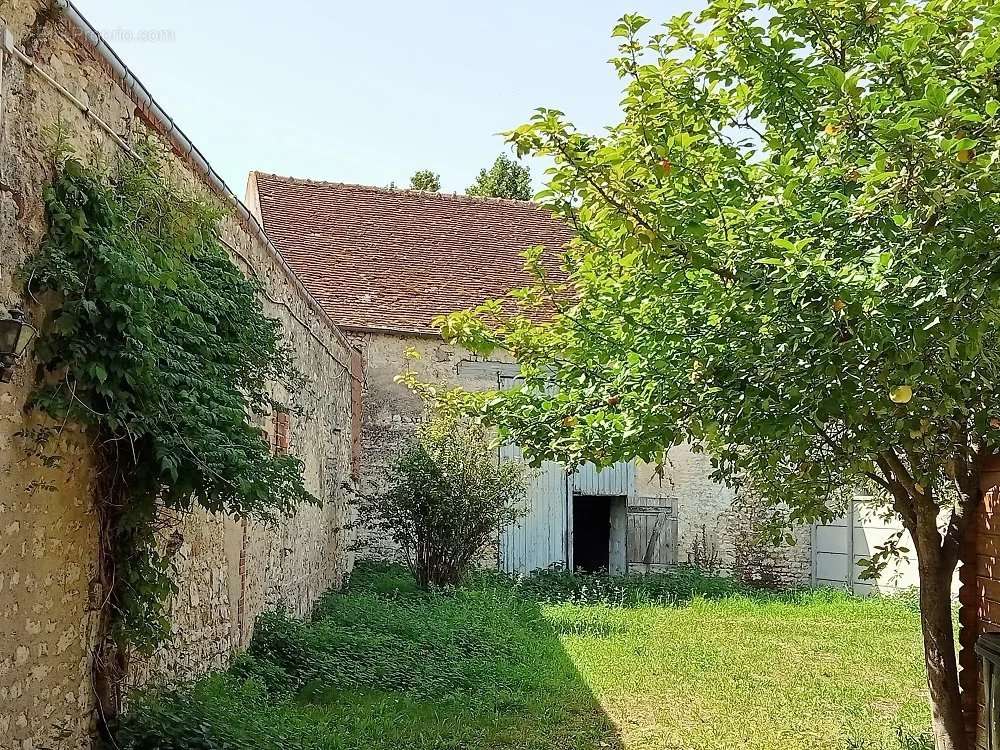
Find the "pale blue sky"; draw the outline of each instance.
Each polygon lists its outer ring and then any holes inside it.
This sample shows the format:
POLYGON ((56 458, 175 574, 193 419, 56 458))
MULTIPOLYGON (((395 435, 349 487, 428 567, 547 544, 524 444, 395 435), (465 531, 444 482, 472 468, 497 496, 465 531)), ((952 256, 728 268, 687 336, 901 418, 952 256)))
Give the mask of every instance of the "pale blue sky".
POLYGON ((497 133, 526 121, 536 106, 551 106, 565 111, 581 128, 596 129, 615 120, 621 84, 606 61, 616 50, 609 33, 621 13, 637 11, 659 20, 703 4, 698 0, 471 0, 271 0, 75 0, 80 10, 103 32, 120 55, 240 196, 251 168, 299 177, 382 185, 394 180, 404 186, 413 172, 426 167, 441 173, 444 190, 462 192, 505 146, 497 133), (140 39, 151 31, 166 31, 160 40, 140 39))

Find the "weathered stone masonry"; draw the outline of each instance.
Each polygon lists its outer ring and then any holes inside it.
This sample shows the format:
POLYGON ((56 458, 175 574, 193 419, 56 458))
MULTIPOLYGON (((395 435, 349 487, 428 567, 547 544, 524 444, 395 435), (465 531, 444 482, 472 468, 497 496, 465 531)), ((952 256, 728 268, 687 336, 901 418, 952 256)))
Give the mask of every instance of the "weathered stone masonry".
MULTIPOLYGON (((498 381, 498 372, 512 372, 515 366, 509 357, 498 356, 486 361, 458 347, 447 344, 438 337, 414 335, 398 335, 388 332, 355 332, 350 334, 360 350, 364 376, 364 390, 361 432, 362 448, 362 486, 368 493, 384 489, 386 477, 393 462, 413 439, 425 416, 423 402, 403 385, 395 382, 395 377, 407 369, 414 371, 423 381, 462 386, 470 390, 496 389, 498 381), (419 356, 415 360, 407 356, 410 350, 419 356)), ((368 558, 401 561, 400 550, 387 539, 362 527, 359 531, 358 555, 368 558)))
MULTIPOLYGON (((255 616, 277 603, 303 615, 323 591, 340 583, 351 562, 344 531, 349 515, 342 487, 352 472, 351 348, 273 253, 245 224, 234 218, 224 221, 219 233, 241 267, 264 283, 267 313, 281 320, 308 386, 295 404, 304 414, 289 417, 288 449, 303 460, 308 487, 324 503, 270 528, 201 513, 169 521, 180 592, 169 605, 174 634, 171 643, 146 664, 136 665, 131 680, 137 684, 163 675, 184 676, 221 666, 247 643, 255 616)), ((100 592, 94 583, 97 543, 91 495, 93 476, 87 436, 68 424, 55 442, 36 449, 26 436, 23 406, 32 388, 33 362, 18 366, 13 384, 0 385, 0 749, 87 747, 92 724, 93 701, 88 675, 100 592)), ((41 191, 55 177, 44 133, 59 121, 82 158, 107 159, 118 156, 116 142, 53 87, 19 61, 5 55, 0 102, 0 304, 25 306, 37 325, 45 310, 22 296, 16 270, 37 249, 46 229, 41 191)), ((150 121, 91 48, 62 21, 47 14, 43 0, 0 0, 0 17, 17 45, 51 76, 124 138, 149 129, 150 121)), ((176 178, 207 191, 202 176, 178 155, 170 166, 176 178)))
MULTIPOLYGON (((393 379, 409 367, 421 381, 473 390, 496 389, 499 375, 516 375, 517 369, 511 358, 496 353, 486 360, 443 340, 433 322, 436 316, 475 307, 491 299, 504 299, 512 290, 533 283, 521 253, 527 246, 548 248, 542 257, 551 278, 563 278, 557 252, 572 238, 568 227, 540 206, 528 202, 381 188, 251 172, 247 186, 247 203, 260 218, 271 240, 319 301, 363 351, 364 404, 362 425, 363 483, 369 493, 381 486, 394 459, 413 437, 424 415, 421 401, 393 379), (405 352, 412 349, 422 356, 411 362, 405 352)), ((671 449, 668 464, 661 468, 637 462, 634 505, 669 509, 676 517, 677 545, 674 556, 680 563, 713 564, 718 570, 744 575, 770 563, 769 583, 791 585, 809 582, 811 557, 809 530, 804 529, 797 547, 777 549, 759 543, 752 521, 733 511, 734 493, 712 481, 710 459, 684 445, 671 449)), ((399 557, 399 552, 385 538, 362 530, 359 554, 377 557, 399 557)), ((554 311, 539 308, 532 313, 543 319, 554 311)))

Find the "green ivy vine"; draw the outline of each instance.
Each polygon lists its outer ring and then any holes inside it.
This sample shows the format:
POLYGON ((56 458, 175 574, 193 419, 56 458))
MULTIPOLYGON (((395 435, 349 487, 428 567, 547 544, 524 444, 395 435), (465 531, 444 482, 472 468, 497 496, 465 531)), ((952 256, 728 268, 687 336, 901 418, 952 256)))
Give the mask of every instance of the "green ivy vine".
POLYGON ((170 182, 163 158, 153 146, 145 146, 140 161, 124 159, 107 168, 86 165, 71 154, 60 158, 55 182, 44 192, 49 228, 41 249, 26 267, 28 292, 37 299, 45 295, 49 312, 35 347, 40 383, 28 405, 63 423, 81 423, 91 438, 97 465, 97 504, 101 527, 101 576, 105 638, 96 680, 114 683, 124 676, 129 650, 152 651, 170 632, 164 604, 176 588, 171 574, 170 547, 157 532, 162 510, 185 512, 196 508, 268 520, 315 499, 304 486, 301 462, 293 456, 273 454, 258 422, 281 406, 271 396, 275 383, 292 395, 304 384, 282 339, 281 323, 265 315, 259 300, 261 289, 237 269, 215 234, 223 213, 216 205, 170 182))

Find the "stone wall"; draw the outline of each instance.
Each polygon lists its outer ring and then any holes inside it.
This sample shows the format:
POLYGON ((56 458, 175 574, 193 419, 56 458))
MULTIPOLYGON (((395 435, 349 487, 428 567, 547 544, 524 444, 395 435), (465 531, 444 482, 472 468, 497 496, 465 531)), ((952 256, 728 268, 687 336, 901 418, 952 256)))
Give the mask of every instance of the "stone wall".
POLYGON ((811 526, 794 526, 790 532, 794 538, 794 544, 773 545, 763 539, 774 509, 758 501, 748 494, 741 493, 730 507, 720 517, 721 532, 720 539, 727 572, 751 585, 769 588, 785 588, 809 585, 812 579, 813 532, 811 526))
POLYGON ((763 540, 761 533, 768 511, 765 507, 713 480, 711 461, 707 455, 696 452, 688 445, 679 445, 668 450, 668 459, 661 472, 653 465, 637 463, 637 493, 646 505, 651 498, 672 508, 677 518, 677 561, 739 578, 755 585, 790 587, 806 585, 811 581, 812 551, 810 526, 794 529, 795 544, 774 546, 763 540))
POLYGON ((636 468, 636 492, 642 498, 658 498, 661 504, 669 506, 677 516, 677 541, 676 562, 687 564, 697 564, 702 567, 725 569, 727 564, 721 542, 723 527, 721 519, 734 500, 731 489, 712 481, 710 460, 707 456, 694 452, 687 444, 670 448, 663 471, 652 465, 639 463, 636 468))
MULTIPOLYGON (((280 319, 308 385, 295 404, 305 413, 291 419, 291 450, 303 460, 308 488, 324 502, 270 528, 201 512, 168 520, 166 534, 176 544, 179 594, 169 603, 174 635, 170 644, 148 662, 134 665, 132 683, 195 674, 222 665, 247 642, 254 619, 261 611, 279 604, 304 615, 321 592, 341 582, 351 562, 344 530, 349 516, 342 484, 350 478, 350 345, 304 294, 272 252, 235 218, 224 220, 219 233, 240 266, 264 283, 267 313, 280 319)), ((93 474, 87 436, 70 424, 48 445, 34 445, 23 407, 33 385, 34 363, 27 361, 18 366, 13 383, 0 386, 0 748, 75 748, 89 745, 93 707, 89 676, 99 591, 95 582, 97 542, 91 494, 93 474)), ((37 325, 46 311, 23 296, 16 270, 37 249, 46 229, 41 191, 55 178, 51 159, 44 132, 60 121, 78 154, 85 159, 109 159, 118 155, 116 142, 50 84, 19 61, 5 55, 0 96, 0 305, 23 305, 37 325)), ((145 131, 149 122, 92 51, 62 20, 49 18, 44 0, 0 0, 0 14, 19 48, 123 137, 145 131)), ((177 178, 207 190, 199 174, 177 155, 171 166, 177 178)))
MULTIPOLYGON (((414 371, 422 381, 461 386, 469 390, 497 389, 499 372, 515 372, 513 361, 504 355, 487 360, 473 355, 460 347, 449 345, 436 337, 366 332, 351 334, 354 343, 361 350, 364 376, 362 419, 362 486, 366 492, 375 492, 384 487, 389 469, 415 434, 425 416, 422 401, 402 385, 393 381, 395 377, 408 369, 414 371), (410 349, 418 355, 415 359, 406 356, 410 349)), ((362 527, 359 531, 357 554, 361 557, 401 561, 400 549, 389 540, 362 527)))

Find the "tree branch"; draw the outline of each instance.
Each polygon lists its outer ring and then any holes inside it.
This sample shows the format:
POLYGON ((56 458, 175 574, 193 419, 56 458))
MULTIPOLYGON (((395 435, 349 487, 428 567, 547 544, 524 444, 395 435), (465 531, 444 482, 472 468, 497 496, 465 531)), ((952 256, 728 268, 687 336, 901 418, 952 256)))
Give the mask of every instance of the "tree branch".
MULTIPOLYGON (((882 452, 875 456, 876 463, 885 477, 886 483, 893 498, 893 508, 900 515, 904 525, 912 536, 916 536, 917 518, 911 496, 895 471, 892 464, 882 452)), ((909 479, 909 475, 900 464, 903 476, 909 479)), ((894 463, 899 464, 898 458, 894 463)))

